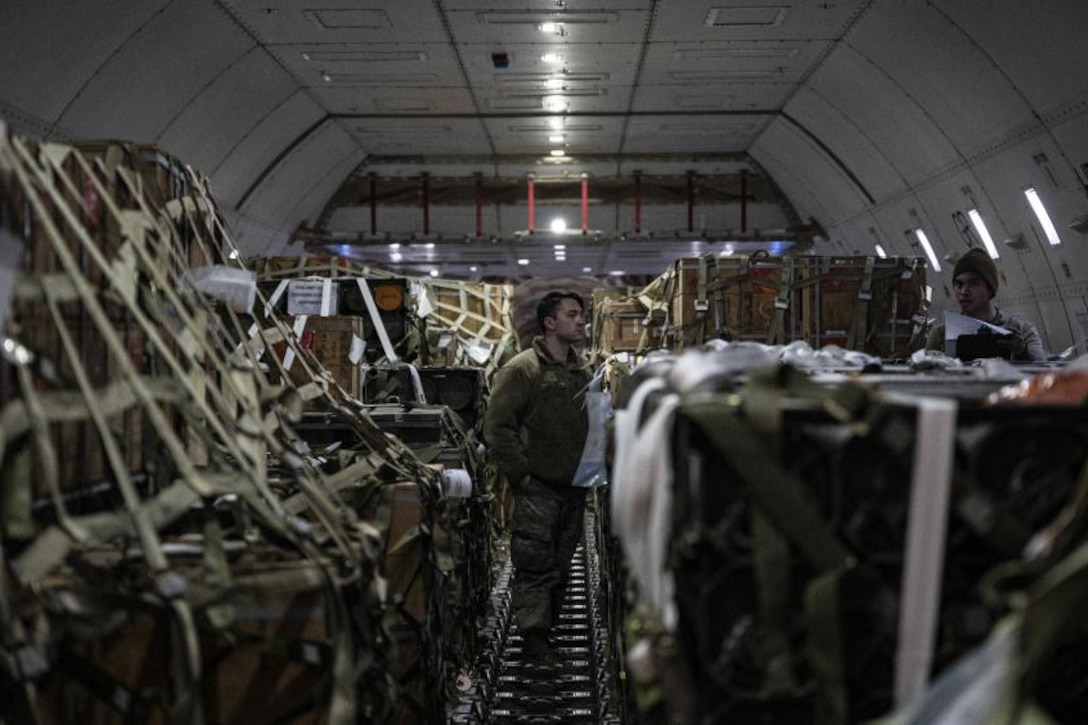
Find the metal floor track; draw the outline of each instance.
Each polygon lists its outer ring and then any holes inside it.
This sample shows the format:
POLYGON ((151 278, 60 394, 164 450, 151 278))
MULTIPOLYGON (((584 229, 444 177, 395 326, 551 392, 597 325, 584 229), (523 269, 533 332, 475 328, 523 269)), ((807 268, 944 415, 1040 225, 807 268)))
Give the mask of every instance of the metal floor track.
POLYGON ((578 724, 619 723, 616 692, 616 664, 609 647, 609 624, 603 617, 599 554, 592 515, 587 513, 583 538, 574 555, 570 580, 565 591, 555 635, 554 653, 548 662, 531 661, 524 656, 521 636, 512 616, 510 583, 512 568, 508 558, 497 581, 485 630, 487 642, 470 678, 472 683, 463 694, 450 718, 451 723, 561 723, 578 724))

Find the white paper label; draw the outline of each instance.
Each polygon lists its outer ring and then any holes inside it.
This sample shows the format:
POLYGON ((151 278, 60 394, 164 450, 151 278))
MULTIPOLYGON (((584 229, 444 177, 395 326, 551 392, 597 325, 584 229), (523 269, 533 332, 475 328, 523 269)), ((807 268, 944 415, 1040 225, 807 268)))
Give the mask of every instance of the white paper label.
POLYGON ((332 280, 310 279, 290 280, 288 287, 287 314, 294 316, 304 315, 311 316, 327 316, 335 313, 338 308, 338 286, 326 283, 332 280))

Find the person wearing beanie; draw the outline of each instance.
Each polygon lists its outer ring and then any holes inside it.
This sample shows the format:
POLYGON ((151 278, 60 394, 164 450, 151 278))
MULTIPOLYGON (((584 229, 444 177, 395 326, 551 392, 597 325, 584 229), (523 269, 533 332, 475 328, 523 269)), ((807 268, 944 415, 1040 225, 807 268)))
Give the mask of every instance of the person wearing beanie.
MULTIPOLYGON (((955 264, 952 275, 955 297, 962 314, 984 322, 1010 330, 1012 334, 998 338, 998 347, 1009 354, 1009 359, 1016 361, 1045 361, 1047 356, 1037 329, 1032 323, 1009 313, 1003 313, 994 303, 999 284, 999 274, 993 261, 983 249, 975 247, 968 250, 955 264)), ((943 322, 932 327, 927 338, 926 349, 943 351, 945 347, 945 326, 943 322)))

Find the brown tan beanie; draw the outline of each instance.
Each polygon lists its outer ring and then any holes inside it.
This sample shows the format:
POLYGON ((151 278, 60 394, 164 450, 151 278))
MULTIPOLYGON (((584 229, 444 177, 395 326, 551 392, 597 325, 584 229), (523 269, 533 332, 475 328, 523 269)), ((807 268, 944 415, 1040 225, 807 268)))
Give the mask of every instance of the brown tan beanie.
POLYGON ((990 287, 990 295, 992 299, 998 290, 999 280, 996 266, 989 256, 983 249, 976 247, 970 249, 956 262, 953 272, 953 280, 962 273, 971 272, 979 276, 990 287))

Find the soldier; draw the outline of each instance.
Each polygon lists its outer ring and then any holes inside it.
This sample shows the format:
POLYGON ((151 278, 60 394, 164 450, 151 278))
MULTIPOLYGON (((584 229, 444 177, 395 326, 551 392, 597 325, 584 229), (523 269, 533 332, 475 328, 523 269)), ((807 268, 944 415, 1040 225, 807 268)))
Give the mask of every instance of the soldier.
MULTIPOLYGON (((993 302, 998 286, 998 274, 996 266, 985 251, 976 247, 968 250, 957 262, 953 270, 953 289, 962 314, 1010 330, 1013 335, 998 337, 997 345, 1007 350, 1012 361, 1044 361, 1047 357, 1038 332, 1031 322, 1000 311, 993 302)), ((945 325, 940 323, 931 328, 926 345, 927 349, 944 351, 945 325)))
POLYGON ((586 489, 571 486, 586 439, 588 426, 583 394, 589 379, 576 350, 585 340, 584 302, 577 293, 552 291, 543 297, 536 308, 540 334, 533 339, 532 347, 515 356, 498 371, 484 421, 484 436, 499 467, 514 491, 511 552, 514 573, 512 606, 524 639, 527 659, 539 661, 549 653, 548 632, 555 623, 577 543, 581 537, 586 489))

